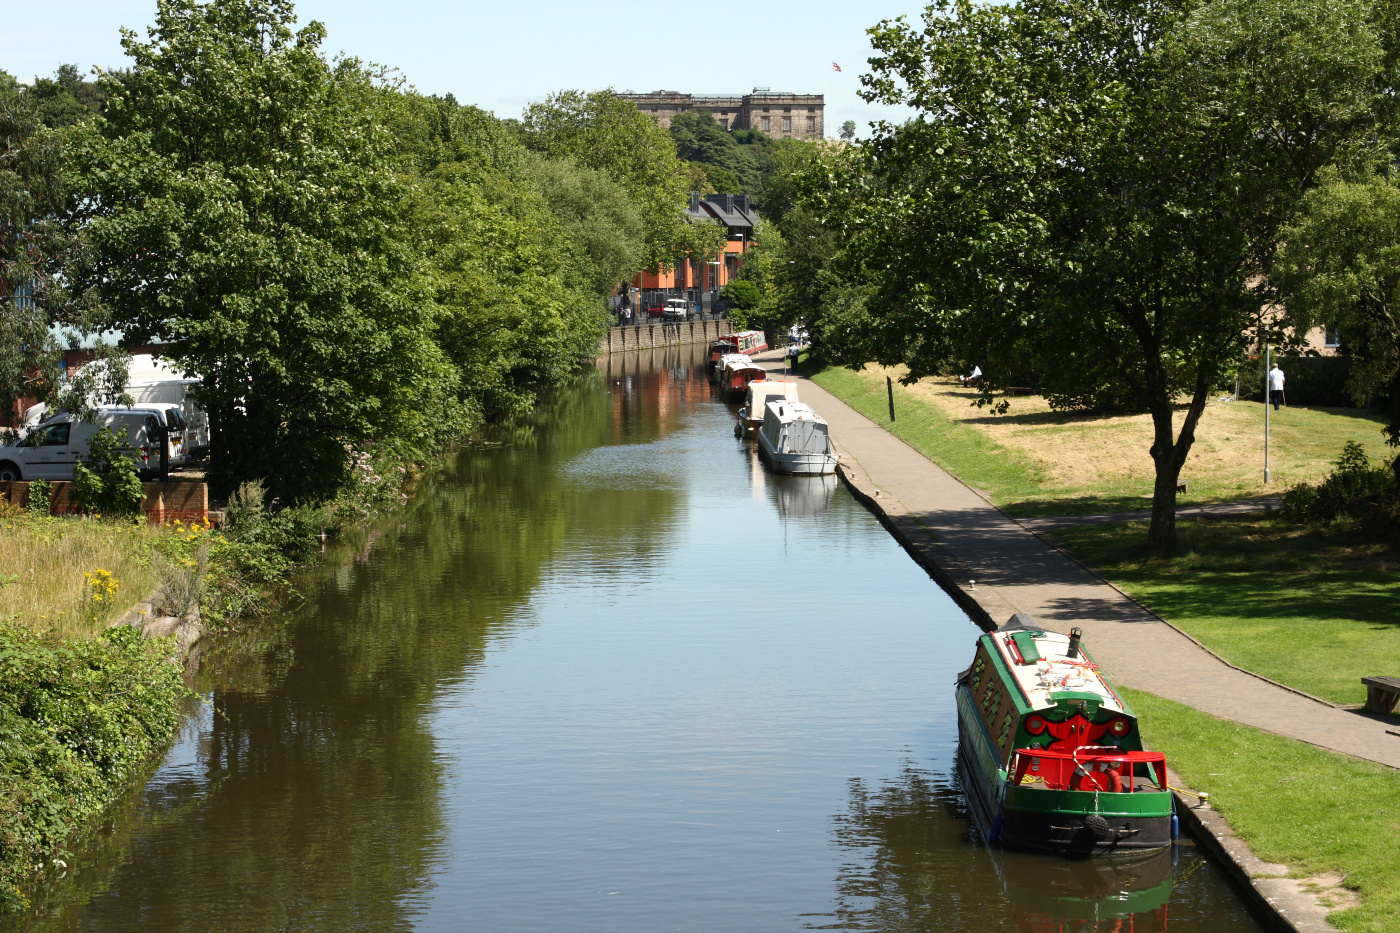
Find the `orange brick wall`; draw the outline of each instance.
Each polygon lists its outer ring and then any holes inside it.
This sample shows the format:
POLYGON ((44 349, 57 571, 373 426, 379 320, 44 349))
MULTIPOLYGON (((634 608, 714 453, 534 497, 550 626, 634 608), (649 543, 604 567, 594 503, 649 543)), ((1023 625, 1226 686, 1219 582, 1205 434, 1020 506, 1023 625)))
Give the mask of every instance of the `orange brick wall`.
MULTIPOLYGON (((150 522, 159 524, 176 520, 202 522, 208 518, 208 492, 206 483, 173 482, 169 483, 143 483, 144 497, 140 508, 150 522)), ((78 511, 71 501, 71 481, 51 481, 50 510, 54 515, 74 514, 78 511)), ((20 507, 27 506, 29 482, 0 482, 0 497, 20 507)))

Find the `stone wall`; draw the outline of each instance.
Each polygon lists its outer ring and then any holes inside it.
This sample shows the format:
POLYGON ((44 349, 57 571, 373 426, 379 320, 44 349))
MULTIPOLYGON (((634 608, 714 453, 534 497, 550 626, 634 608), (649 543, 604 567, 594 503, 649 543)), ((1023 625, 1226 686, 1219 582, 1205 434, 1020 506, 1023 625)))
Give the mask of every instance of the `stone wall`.
POLYGON ((709 320, 704 321, 664 324, 640 324, 612 327, 600 342, 598 355, 603 356, 613 353, 646 348, 709 342, 733 331, 728 320, 709 320))

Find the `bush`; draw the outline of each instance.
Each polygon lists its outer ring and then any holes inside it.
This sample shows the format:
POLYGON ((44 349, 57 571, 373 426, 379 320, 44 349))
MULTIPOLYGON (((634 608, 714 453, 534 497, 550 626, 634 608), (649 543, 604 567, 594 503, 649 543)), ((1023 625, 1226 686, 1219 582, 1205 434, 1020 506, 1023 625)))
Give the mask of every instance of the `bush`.
POLYGON ((1345 446, 1330 475, 1319 485, 1300 484, 1285 492, 1283 503, 1283 516, 1295 522, 1326 521, 1337 519, 1374 519, 1387 501, 1395 497, 1396 477, 1392 469, 1372 467, 1360 443, 1349 441, 1345 446))
POLYGON ((125 626, 109 629, 96 639, 59 639, 30 632, 12 620, 0 620, 0 909, 16 910, 26 903, 21 886, 60 855, 64 841, 82 821, 100 811, 174 732, 185 691, 180 669, 169 662, 170 643, 143 638, 138 630, 125 626))
POLYGON ((144 493, 134 461, 123 453, 122 439, 110 429, 102 428, 93 435, 88 452, 74 468, 73 502, 81 511, 115 515, 138 512, 144 493))
POLYGON ((28 493, 26 507, 29 512, 47 515, 51 508, 51 485, 48 480, 40 479, 29 482, 28 493))

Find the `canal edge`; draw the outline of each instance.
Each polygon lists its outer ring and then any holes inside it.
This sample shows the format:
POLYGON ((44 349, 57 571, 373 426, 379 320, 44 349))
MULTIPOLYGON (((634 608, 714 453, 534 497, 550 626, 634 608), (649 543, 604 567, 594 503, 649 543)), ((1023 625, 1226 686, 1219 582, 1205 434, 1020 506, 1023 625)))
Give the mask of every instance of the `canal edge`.
MULTIPOLYGON (((1193 807, 1187 800, 1195 795, 1174 772, 1168 771, 1177 813, 1183 826, 1232 879, 1261 920, 1276 933, 1338 933, 1326 918, 1329 911, 1299 880, 1288 877, 1289 867, 1259 860, 1218 811, 1198 802, 1193 807)), ((902 547, 982 630, 990 632, 997 628, 993 611, 1009 616, 1014 610, 990 589, 974 595, 967 590, 977 589, 970 569, 937 541, 932 531, 917 521, 899 501, 880 490, 857 460, 832 440, 839 457, 837 473, 856 499, 882 523, 902 547), (959 579, 969 584, 965 590, 959 579)))

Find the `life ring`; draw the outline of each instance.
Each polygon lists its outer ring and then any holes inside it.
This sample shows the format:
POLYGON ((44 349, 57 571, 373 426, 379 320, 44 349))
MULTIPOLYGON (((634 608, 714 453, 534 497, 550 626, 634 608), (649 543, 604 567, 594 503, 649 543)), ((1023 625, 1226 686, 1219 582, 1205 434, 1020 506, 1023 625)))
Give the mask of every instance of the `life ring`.
POLYGON ((1123 792, 1123 783, 1120 774, 1116 771, 1087 770, 1083 764, 1073 772, 1069 789, 1079 791, 1094 791, 1123 792))

